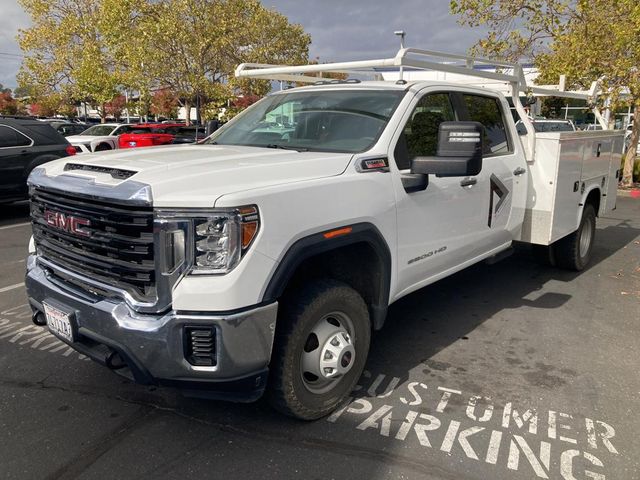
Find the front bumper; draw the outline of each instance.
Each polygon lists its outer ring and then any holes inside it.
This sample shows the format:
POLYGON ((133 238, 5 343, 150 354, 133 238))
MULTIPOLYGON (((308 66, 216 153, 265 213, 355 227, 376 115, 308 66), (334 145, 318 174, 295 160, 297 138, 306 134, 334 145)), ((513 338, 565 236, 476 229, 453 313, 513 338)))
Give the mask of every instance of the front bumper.
POLYGON ((43 312, 43 302, 58 306, 71 314, 76 335, 72 347, 96 361, 139 383, 164 385, 182 388, 187 394, 241 401, 255 400, 264 392, 273 342, 278 302, 234 312, 183 313, 171 311, 156 315, 134 313, 124 302, 91 297, 60 279, 38 263, 37 257, 31 255, 28 261, 26 287, 30 304, 36 316, 43 312), (206 326, 215 327, 217 360, 215 366, 193 366, 185 359, 185 326, 193 327, 206 326))

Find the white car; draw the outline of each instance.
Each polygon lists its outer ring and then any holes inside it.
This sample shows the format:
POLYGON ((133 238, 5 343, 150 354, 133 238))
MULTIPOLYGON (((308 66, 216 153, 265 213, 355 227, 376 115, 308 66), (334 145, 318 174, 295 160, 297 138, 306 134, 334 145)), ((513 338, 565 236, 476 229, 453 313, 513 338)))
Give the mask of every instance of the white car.
POLYGON ((105 123, 105 124, 94 125, 78 135, 70 136, 66 138, 76 149, 77 153, 86 153, 118 149, 118 136, 131 130, 132 124, 105 123))

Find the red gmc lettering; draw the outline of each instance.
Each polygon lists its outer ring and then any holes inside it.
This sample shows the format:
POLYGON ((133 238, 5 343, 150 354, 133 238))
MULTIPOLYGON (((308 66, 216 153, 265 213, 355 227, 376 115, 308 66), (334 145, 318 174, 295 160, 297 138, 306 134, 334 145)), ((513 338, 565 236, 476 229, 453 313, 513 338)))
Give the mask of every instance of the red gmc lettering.
POLYGON ((88 219, 80 218, 54 211, 46 210, 45 213, 45 220, 47 224, 55 228, 78 235, 89 237, 90 233, 82 228, 84 226, 89 226, 90 222, 88 219))

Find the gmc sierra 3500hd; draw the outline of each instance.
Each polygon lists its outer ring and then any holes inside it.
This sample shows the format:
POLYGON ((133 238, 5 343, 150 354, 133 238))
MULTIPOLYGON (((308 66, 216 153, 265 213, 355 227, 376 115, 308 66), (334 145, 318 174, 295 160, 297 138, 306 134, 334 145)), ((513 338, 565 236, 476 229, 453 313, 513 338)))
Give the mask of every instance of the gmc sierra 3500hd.
MULTIPOLYGON (((528 134, 519 136, 505 95, 494 90, 440 81, 323 81, 306 73, 404 66, 449 72, 503 82, 512 87, 512 99, 528 89, 519 65, 498 64, 507 74, 473 67, 490 61, 437 53, 448 62, 433 62, 433 52, 404 48, 392 59, 292 67, 241 64, 235 75, 315 84, 274 93, 252 106, 200 144, 134 149, 59 160, 36 169, 29 178, 33 232, 25 282, 34 319, 80 352, 139 383, 177 386, 192 394, 247 401, 266 393, 274 408, 301 419, 317 419, 331 412, 352 391, 365 365, 372 333, 382 328, 388 306, 404 296, 481 260, 502 256, 517 241, 537 244, 560 266, 581 271, 592 256, 596 217, 614 209, 623 136, 609 131, 536 133, 519 100, 514 107, 528 134)), ((554 95, 588 99, 586 93, 546 91, 554 95)))

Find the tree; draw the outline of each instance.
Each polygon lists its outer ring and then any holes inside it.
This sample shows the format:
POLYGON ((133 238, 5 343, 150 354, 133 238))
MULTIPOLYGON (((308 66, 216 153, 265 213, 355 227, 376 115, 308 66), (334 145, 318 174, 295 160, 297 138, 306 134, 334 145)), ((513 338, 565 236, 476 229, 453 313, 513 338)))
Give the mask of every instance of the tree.
MULTIPOLYGON (((516 60, 523 56, 531 56, 541 73, 539 80, 543 83, 556 83, 560 74, 567 74, 567 84, 573 88, 587 88, 593 80, 599 80, 602 89, 610 98, 614 107, 627 103, 634 107, 635 112, 640 112, 640 49, 640 3, 634 0, 537 0, 533 2, 521 0, 452 0, 450 4, 452 13, 460 15, 460 24, 471 26, 487 25, 489 29, 487 36, 476 44, 474 51, 508 60, 516 60)), ((633 167, 637 143, 640 137, 640 122, 634 122, 631 140, 624 162, 622 183, 626 186, 632 185, 633 167)))
POLYGON ((105 104, 105 110, 106 114, 111 116, 119 120, 126 105, 126 98, 122 95, 118 95, 110 101, 105 104))
MULTIPOLYGON (((194 104, 225 104, 227 100, 233 98, 236 90, 246 93, 262 95, 270 90, 269 81, 237 80, 232 76, 236 64, 244 62, 306 62, 310 40, 299 25, 291 25, 283 15, 266 9, 256 0, 159 0, 152 2, 123 0, 130 3, 131 11, 121 10, 124 21, 130 21, 133 29, 130 33, 149 55, 144 58, 144 71, 157 81, 157 87, 169 89, 175 93, 188 113, 194 104)), ((118 42, 123 50, 131 48, 122 42, 118 42)), ((128 56, 134 58, 141 52, 135 51, 128 56)))
POLYGON ((9 115, 15 115, 18 111, 18 105, 16 101, 13 97, 10 89, 3 89, 1 84, 0 87, 0 114, 9 115))
POLYGON ((174 93, 170 90, 165 88, 155 91, 151 99, 151 105, 150 110, 153 115, 169 118, 175 118, 177 115, 178 99, 174 93))
POLYGON ((104 123, 106 115, 105 105, 117 95, 122 75, 118 64, 108 48, 103 33, 99 30, 102 4, 101 0, 18 0, 31 18, 32 26, 19 32, 18 41, 25 57, 18 76, 18 80, 21 86, 28 86, 37 100, 43 97, 59 95, 68 99, 91 102, 96 106, 104 123))

